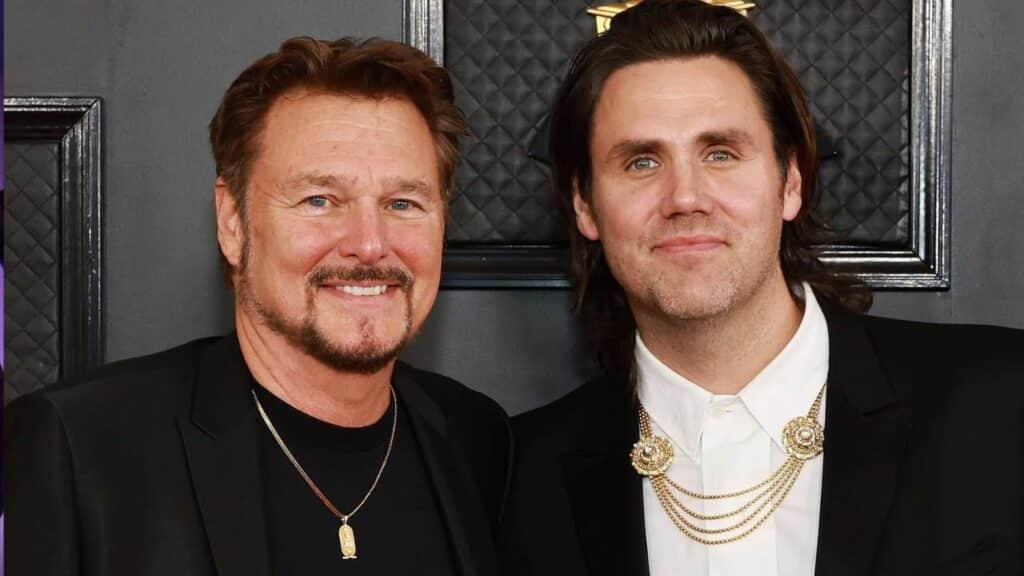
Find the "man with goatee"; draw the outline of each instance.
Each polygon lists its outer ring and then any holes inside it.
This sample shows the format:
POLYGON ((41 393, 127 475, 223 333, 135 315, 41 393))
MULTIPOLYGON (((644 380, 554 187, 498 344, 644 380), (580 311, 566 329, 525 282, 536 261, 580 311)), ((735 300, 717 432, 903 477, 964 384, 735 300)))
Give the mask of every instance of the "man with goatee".
POLYGON ((293 38, 246 69, 228 89, 209 127, 217 174, 215 193, 217 236, 235 294, 235 333, 108 366, 75 382, 63 383, 14 402, 7 416, 8 576, 39 575, 496 574, 493 540, 506 482, 511 441, 503 412, 494 402, 451 380, 396 362, 396 355, 424 322, 438 292, 446 210, 463 122, 454 104, 449 76, 419 50, 394 42, 293 38))

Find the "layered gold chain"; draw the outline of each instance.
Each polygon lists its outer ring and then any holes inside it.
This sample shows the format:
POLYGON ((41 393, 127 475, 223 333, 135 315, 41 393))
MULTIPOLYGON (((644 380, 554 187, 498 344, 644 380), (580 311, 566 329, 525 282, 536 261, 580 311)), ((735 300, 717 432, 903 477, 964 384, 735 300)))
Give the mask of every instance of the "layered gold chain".
POLYGON ((633 467, 651 481, 653 490, 662 508, 676 527, 689 538, 704 545, 720 545, 737 541, 756 531, 780 506, 797 480, 805 462, 818 456, 823 450, 824 432, 817 420, 826 388, 822 387, 806 416, 797 417, 788 422, 783 431, 783 438, 788 457, 784 463, 766 479, 745 489, 720 494, 705 494, 687 489, 668 477, 666 473, 674 457, 674 451, 668 439, 653 434, 649 415, 642 405, 639 407, 640 439, 635 443, 630 455, 633 467), (681 497, 702 501, 738 499, 745 496, 749 497, 736 507, 726 512, 715 514, 702 514, 686 504, 681 497), (714 523, 723 521, 727 523, 710 527, 701 526, 697 523, 714 523))

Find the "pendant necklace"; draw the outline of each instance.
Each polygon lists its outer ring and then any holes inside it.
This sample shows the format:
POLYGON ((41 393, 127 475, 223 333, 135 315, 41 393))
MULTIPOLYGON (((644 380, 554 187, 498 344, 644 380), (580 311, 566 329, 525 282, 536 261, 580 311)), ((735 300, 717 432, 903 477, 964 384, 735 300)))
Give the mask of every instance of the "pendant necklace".
POLYGON ((254 390, 252 394, 258 411, 265 425, 282 451, 298 473, 317 497, 324 505, 341 523, 338 529, 338 537, 342 558, 346 560, 356 558, 356 542, 354 530, 348 521, 358 512, 373 492, 377 485, 387 464, 393 444, 397 427, 398 409, 398 401, 393 387, 389 387, 394 409, 393 418, 390 435, 385 453, 382 462, 372 483, 368 490, 352 511, 346 514, 340 511, 317 486, 302 467, 286 445, 267 415, 254 390))

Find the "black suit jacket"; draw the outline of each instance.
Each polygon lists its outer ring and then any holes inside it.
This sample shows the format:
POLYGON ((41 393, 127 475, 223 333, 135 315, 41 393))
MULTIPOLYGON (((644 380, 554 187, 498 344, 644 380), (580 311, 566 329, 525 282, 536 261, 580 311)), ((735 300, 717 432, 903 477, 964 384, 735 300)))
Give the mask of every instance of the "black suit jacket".
MULTIPOLYGON (((1024 332, 988 327, 930 325, 852 315, 824 305, 829 329, 830 351, 825 445, 816 574, 824 576, 879 574, 909 575, 960 574, 1018 575, 1024 573, 1024 332)), ((509 574, 647 576, 648 566, 640 478, 632 469, 627 455, 638 433, 636 408, 623 376, 605 375, 554 403, 512 420, 518 449, 502 538, 503 561, 509 574)))
MULTIPOLYGON (((59 385, 14 401, 6 413, 7 575, 180 575, 208 574, 258 576, 270 574, 259 458, 260 423, 251 397, 249 375, 234 335, 218 339, 199 340, 159 354, 112 364, 80 382, 59 385)), ((511 438, 504 413, 494 402, 449 379, 399 364, 392 380, 406 410, 436 493, 460 574, 490 576, 497 573, 494 539, 507 483, 511 438)))

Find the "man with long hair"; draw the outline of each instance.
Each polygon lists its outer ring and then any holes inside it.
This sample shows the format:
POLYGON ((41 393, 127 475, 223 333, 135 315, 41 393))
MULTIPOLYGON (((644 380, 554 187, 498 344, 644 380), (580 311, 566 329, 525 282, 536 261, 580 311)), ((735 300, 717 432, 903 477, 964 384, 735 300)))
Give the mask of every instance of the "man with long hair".
POLYGON ((810 249, 819 229, 812 215, 816 198, 817 157, 811 115, 798 79, 758 29, 741 14, 694 0, 648 0, 615 16, 606 34, 593 39, 576 55, 553 105, 550 146, 554 188, 571 222, 572 261, 579 314, 606 373, 566 397, 516 419, 517 461, 504 531, 506 563, 513 574, 754 575, 984 573, 1015 574, 1024 569, 1024 354, 1024 334, 1006 329, 925 325, 863 316, 870 295, 828 271, 810 249))

